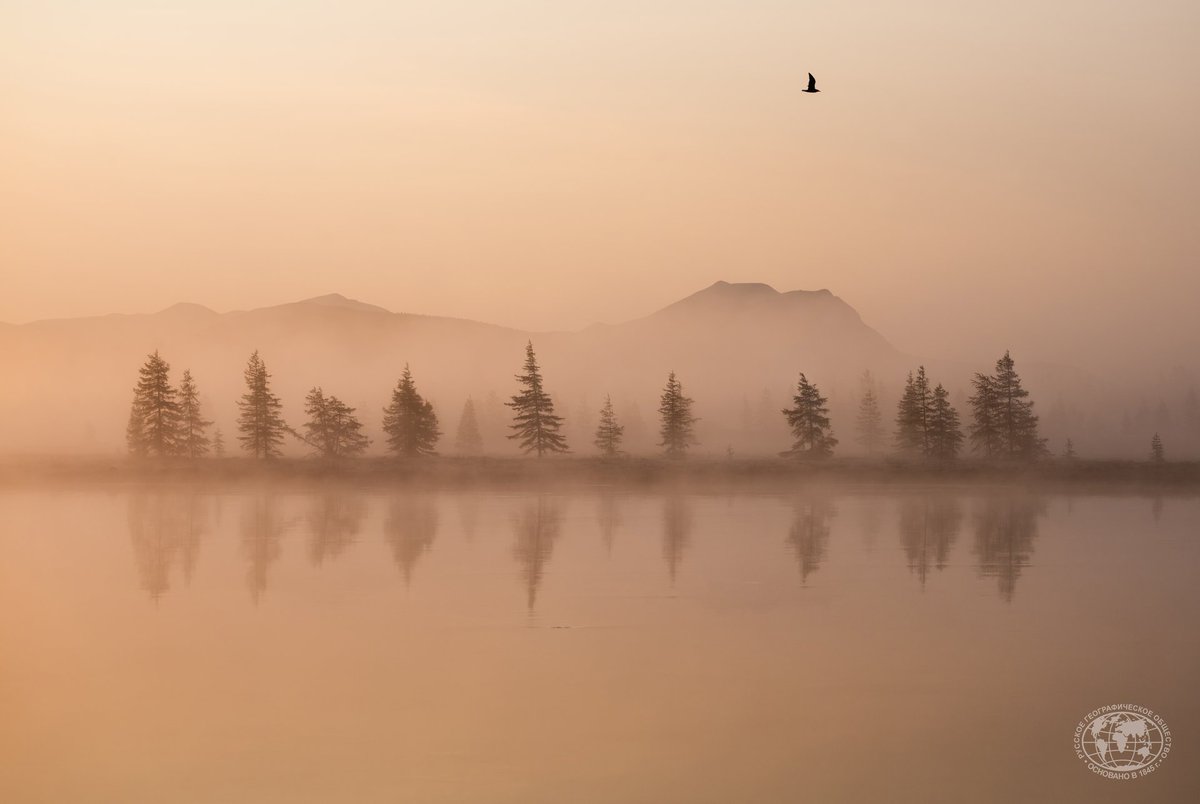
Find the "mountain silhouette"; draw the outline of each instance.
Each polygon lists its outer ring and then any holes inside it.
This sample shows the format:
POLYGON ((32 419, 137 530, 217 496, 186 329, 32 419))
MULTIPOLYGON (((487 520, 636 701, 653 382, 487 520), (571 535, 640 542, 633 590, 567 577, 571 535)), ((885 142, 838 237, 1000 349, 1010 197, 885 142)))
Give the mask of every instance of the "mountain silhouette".
MULTIPOLYGON (((883 371, 905 364, 901 355, 848 304, 827 290, 780 292, 764 284, 718 282, 647 316, 616 325, 595 325, 572 332, 532 332, 467 320, 392 311, 336 293, 274 306, 222 313, 184 302, 155 313, 48 320, 0 328, 0 376, 17 379, 0 390, 0 452, 54 452, 80 448, 107 453, 121 448, 131 389, 147 353, 158 349, 171 364, 174 379, 189 368, 199 385, 207 416, 232 435, 246 358, 256 348, 267 363, 288 420, 297 426, 302 420, 302 398, 316 384, 358 408, 369 429, 376 429, 380 411, 406 362, 411 365, 421 390, 438 406, 445 422, 453 421, 466 397, 504 399, 510 396, 526 339, 534 340, 548 385, 569 421, 598 404, 605 393, 636 407, 652 422, 664 377, 675 369, 709 428, 732 427, 747 398, 757 400, 768 390, 782 404, 800 369, 825 384, 851 383, 865 367, 883 371)), ((588 445, 576 433, 573 439, 583 451, 588 445)))

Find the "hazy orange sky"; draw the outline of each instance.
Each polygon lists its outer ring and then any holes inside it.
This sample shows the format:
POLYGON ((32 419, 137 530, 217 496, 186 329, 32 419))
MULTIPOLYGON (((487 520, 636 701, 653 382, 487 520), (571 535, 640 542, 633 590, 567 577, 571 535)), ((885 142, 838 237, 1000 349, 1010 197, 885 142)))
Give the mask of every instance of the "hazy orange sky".
POLYGON ((1077 360, 1090 347, 1196 361, 1200 188, 1200 4, 1193 2, 773 2, 359 1, 0 2, 0 321, 156 310, 185 299, 226 311, 337 291, 396 310, 459 316, 530 328, 572 327, 639 316, 719 279, 835 291, 902 349, 955 358, 1012 347, 1037 360, 1077 360), (808 70, 818 75, 822 94, 799 94, 808 70))

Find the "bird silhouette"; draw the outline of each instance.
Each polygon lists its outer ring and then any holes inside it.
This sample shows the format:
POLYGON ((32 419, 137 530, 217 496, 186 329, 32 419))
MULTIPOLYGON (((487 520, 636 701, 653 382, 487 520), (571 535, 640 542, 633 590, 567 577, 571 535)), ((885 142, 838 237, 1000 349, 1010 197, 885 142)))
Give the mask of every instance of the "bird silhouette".
POLYGON ((807 88, 801 91, 808 93, 817 93, 821 91, 816 88, 816 80, 810 72, 808 75, 808 84, 807 88))

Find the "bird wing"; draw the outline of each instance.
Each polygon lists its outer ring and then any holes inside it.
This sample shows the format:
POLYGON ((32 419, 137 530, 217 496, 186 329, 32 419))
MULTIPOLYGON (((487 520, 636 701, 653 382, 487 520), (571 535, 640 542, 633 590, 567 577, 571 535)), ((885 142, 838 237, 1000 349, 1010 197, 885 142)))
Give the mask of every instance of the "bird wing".
POLYGON ((816 88, 816 81, 814 77, 811 73, 808 73, 808 89, 812 90, 816 88))

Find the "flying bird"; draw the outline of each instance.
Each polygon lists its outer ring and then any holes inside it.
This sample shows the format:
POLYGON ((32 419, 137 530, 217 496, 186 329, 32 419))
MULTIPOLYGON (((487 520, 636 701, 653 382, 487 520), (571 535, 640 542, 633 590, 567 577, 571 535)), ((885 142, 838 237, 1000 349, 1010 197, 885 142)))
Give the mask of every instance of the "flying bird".
POLYGON ((812 74, 808 72, 808 84, 807 88, 801 91, 808 93, 817 93, 821 91, 816 88, 816 80, 812 74))

